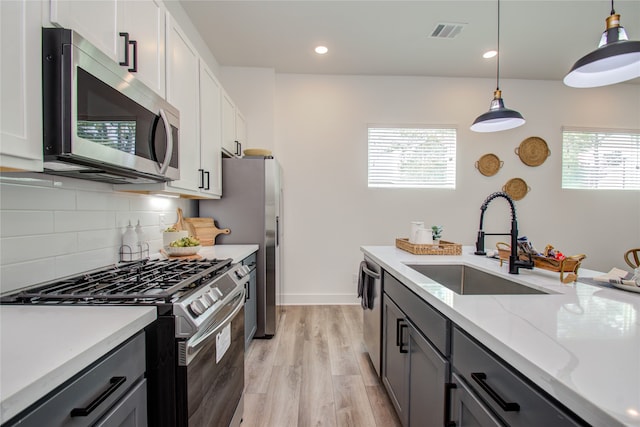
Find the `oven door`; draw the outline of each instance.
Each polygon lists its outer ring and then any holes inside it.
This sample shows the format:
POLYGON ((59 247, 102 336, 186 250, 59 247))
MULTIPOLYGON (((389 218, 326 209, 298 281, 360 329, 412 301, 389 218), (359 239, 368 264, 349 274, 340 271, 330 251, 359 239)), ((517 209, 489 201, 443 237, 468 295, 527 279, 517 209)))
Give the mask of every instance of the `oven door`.
POLYGON ((218 313, 219 320, 214 321, 206 330, 186 341, 178 341, 179 363, 177 371, 178 405, 178 426, 190 426, 227 427, 231 424, 242 397, 244 386, 244 290, 241 286, 237 292, 218 313))

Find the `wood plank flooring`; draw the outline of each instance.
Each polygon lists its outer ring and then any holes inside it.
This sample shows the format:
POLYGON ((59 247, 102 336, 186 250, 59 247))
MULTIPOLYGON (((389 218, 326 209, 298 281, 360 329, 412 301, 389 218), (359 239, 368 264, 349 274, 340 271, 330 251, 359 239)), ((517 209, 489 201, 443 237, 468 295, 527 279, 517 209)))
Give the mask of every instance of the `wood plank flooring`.
POLYGON ((384 389, 368 357, 362 338, 362 308, 357 305, 347 306, 285 306, 275 335, 271 340, 257 339, 252 341, 245 359, 245 405, 242 427, 399 427, 400 423, 384 389))

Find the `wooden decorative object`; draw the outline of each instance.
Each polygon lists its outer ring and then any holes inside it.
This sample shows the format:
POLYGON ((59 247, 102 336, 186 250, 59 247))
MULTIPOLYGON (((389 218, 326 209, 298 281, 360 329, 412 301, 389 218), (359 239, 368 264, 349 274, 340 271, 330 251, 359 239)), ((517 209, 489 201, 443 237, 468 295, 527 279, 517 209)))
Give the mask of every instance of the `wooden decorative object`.
POLYGON ((547 157, 550 156, 550 151, 545 140, 539 137, 534 136, 527 138, 521 142, 520 146, 515 149, 515 152, 524 164, 534 167, 543 164, 547 157))
POLYGON ((202 246, 215 246, 215 238, 220 234, 230 234, 231 230, 227 228, 223 229, 220 229, 216 227, 214 218, 202 218, 198 217, 190 218, 184 218, 181 208, 177 208, 178 216, 178 222, 173 226, 179 230, 187 230, 191 236, 197 238, 202 246))
MULTIPOLYGON (((560 273, 560 281, 563 283, 575 282, 578 277, 578 270, 582 261, 586 258, 586 254, 580 254, 578 255, 569 256, 560 261, 553 258, 536 255, 533 255, 534 267, 560 273)), ((496 246, 498 250, 500 261, 508 260, 511 252, 510 245, 503 242, 498 242, 496 246)), ((519 257, 522 260, 528 260, 528 256, 520 252, 519 257)))
POLYGON ((396 238, 396 247, 416 255, 462 255, 462 245, 442 240, 440 240, 439 244, 418 244, 410 243, 408 238, 396 238))

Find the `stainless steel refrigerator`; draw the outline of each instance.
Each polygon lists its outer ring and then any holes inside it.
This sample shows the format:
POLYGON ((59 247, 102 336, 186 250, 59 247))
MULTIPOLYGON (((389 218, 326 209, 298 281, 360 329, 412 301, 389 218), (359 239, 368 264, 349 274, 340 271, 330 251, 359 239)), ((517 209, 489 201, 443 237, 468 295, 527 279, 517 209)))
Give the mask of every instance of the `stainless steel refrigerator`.
POLYGON ((220 200, 200 200, 199 205, 199 217, 214 217, 218 228, 229 228, 232 232, 227 235, 221 234, 216 239, 216 244, 258 244, 256 272, 257 272, 257 326, 255 337, 270 338, 275 334, 279 318, 281 287, 281 230, 282 226, 281 215, 281 169, 277 161, 270 157, 246 157, 242 158, 224 158, 222 162, 223 192, 220 200))

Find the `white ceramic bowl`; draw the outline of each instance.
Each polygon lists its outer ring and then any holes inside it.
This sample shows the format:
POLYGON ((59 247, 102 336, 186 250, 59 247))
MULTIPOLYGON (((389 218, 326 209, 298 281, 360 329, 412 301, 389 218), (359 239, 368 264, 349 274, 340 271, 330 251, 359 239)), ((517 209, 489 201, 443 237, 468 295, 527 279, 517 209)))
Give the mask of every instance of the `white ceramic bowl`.
POLYGON ((163 246, 167 248, 170 244, 172 242, 188 236, 188 231, 177 231, 175 232, 163 232, 163 246))
POLYGON ((177 247, 165 246, 164 249, 168 256, 188 256, 197 254, 201 248, 199 244, 198 246, 186 247, 177 247))

